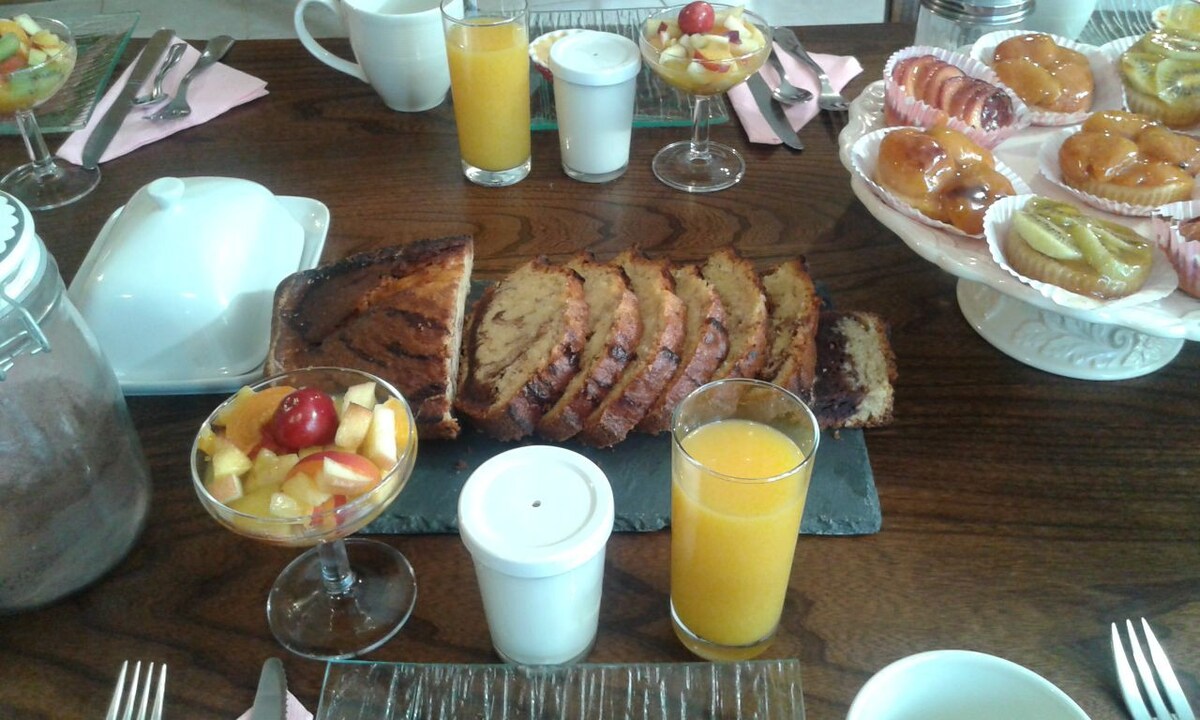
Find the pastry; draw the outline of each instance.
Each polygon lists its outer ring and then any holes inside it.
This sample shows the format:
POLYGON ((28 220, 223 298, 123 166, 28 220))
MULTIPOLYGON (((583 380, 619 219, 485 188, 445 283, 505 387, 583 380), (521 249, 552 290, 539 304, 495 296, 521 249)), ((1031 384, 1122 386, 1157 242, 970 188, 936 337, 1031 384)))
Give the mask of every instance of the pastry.
POLYGON ((1051 36, 1039 33, 1032 33, 1012 37, 1002 42, 995 48, 992 67, 1001 81, 1011 89, 1030 107, 1051 112, 1066 113, 1084 112, 1091 109, 1095 87, 1092 71, 1087 57, 1078 51, 1058 45, 1051 36))
POLYGON ((821 428, 869 428, 887 424, 892 421, 894 404, 894 383, 898 375, 894 354, 889 341, 887 323, 874 313, 825 311, 821 314, 817 336, 818 364, 813 393, 812 409, 821 428))
POLYGON ((767 360, 760 372, 760 378, 785 388, 807 401, 811 398, 817 363, 817 334, 819 319, 823 304, 802 258, 786 261, 762 276, 762 282, 768 298, 769 320, 767 360))
POLYGON ((991 132, 1010 125, 1014 122, 1016 115, 1012 100, 1004 90, 989 82, 966 74, 959 68, 932 55, 917 55, 899 60, 892 69, 890 81, 904 90, 904 94, 941 111, 944 115, 956 118, 969 126, 985 132, 991 132))
POLYGON ((760 279, 752 263, 744 259, 730 246, 711 254, 701 268, 704 278, 712 284, 725 307, 729 337, 729 348, 726 357, 713 373, 713 379, 732 377, 755 378, 766 361, 768 313, 765 293, 760 279))
POLYGON ((1162 122, 1171 128, 1188 128, 1200 124, 1200 35, 1183 29, 1156 29, 1144 35, 1128 50, 1122 54, 1118 67, 1125 91, 1126 105, 1130 110, 1162 122))

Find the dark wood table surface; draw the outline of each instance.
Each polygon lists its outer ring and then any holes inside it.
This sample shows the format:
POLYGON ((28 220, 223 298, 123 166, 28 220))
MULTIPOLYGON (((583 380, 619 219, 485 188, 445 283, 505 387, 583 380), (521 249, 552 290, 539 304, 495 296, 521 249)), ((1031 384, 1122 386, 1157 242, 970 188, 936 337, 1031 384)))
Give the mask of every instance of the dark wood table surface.
MULTIPOLYGON (((74 206, 36 215, 38 230, 70 281, 106 217, 144 184, 163 175, 231 175, 261 182, 276 193, 320 199, 333 213, 325 260, 377 246, 462 232, 475 236, 478 276, 495 277, 538 252, 560 259, 585 247, 606 258, 635 243, 654 254, 690 262, 729 242, 762 266, 802 253, 840 308, 875 311, 888 319, 899 364, 894 424, 866 433, 883 513, 883 531, 866 537, 801 537, 780 634, 767 655, 801 660, 808 713, 813 720, 842 718, 855 693, 876 670, 903 656, 932 648, 967 648, 999 655, 1034 669, 1070 694, 1094 718, 1125 718, 1110 665, 1109 622, 1142 615, 1153 621, 1194 701, 1200 701, 1200 390, 1200 350, 1190 342, 1169 366, 1142 379, 1091 383, 1047 374, 1011 360, 975 334, 956 307, 955 278, 920 258, 872 217, 852 193, 829 125, 818 118, 801 132, 807 152, 749 144, 737 122, 714 128, 713 135, 742 149, 750 169, 734 189, 700 197, 670 190, 652 177, 649 160, 660 146, 686 136, 683 128, 636 130, 629 173, 612 184, 596 186, 573 182, 561 172, 555 133, 535 133, 532 175, 511 189, 479 189, 461 178, 450 103, 420 115, 389 112, 368 87, 315 61, 294 40, 237 43, 224 61, 268 81, 270 96, 104 165, 100 188, 74 206)), ((272 579, 297 552, 254 543, 218 527, 194 497, 186 459, 193 433, 218 397, 133 397, 129 402, 152 469, 154 493, 148 524, 132 554, 94 585, 48 608, 0 618, 0 719, 98 718, 124 658, 169 663, 168 719, 231 720, 250 706, 263 659, 283 655, 292 691, 315 713, 325 665, 286 654, 268 631, 263 606, 272 579)), ((412 560, 421 588, 414 615, 398 636, 368 658, 412 662, 494 662, 471 564, 457 535, 385 537, 412 560)), ((667 617, 669 532, 615 535, 609 544, 600 628, 592 662, 692 661, 675 639, 667 617)), ((911 40, 911 25, 800 28, 812 50, 857 54, 867 71, 847 88, 851 96, 877 77, 888 54, 911 40)), ((25 152, 18 138, 0 139, 0 167, 17 165, 25 152)))

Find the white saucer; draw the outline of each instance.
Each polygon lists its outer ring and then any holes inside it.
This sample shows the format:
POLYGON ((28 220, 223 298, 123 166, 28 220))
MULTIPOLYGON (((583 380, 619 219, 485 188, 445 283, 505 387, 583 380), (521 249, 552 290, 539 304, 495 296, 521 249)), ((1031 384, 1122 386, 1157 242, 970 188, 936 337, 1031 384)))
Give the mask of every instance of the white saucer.
MULTIPOLYGON (((125 395, 167 395, 229 393, 262 377, 262 361, 257 366, 246 372, 219 372, 186 367, 168 368, 154 368, 152 372, 113 367, 125 395)), ((286 212, 294 217, 302 227, 304 236, 303 246, 297 270, 311 269, 318 264, 325 242, 330 220, 329 209, 322 203, 313 199, 290 196, 278 196, 277 200, 286 212)), ((117 209, 107 220, 72 281, 68 293, 76 301, 82 280, 97 273, 97 265, 106 254, 105 242, 116 219, 124 207, 117 209)), ((251 310, 267 320, 261 330, 264 338, 269 337, 272 298, 264 297, 255 300, 269 305, 251 310)))

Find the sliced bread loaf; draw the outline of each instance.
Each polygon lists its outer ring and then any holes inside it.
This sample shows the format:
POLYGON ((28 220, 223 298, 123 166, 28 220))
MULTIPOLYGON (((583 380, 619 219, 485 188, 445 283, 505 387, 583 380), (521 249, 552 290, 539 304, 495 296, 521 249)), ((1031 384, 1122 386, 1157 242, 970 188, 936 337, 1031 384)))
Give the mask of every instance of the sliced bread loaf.
POLYGON ((702 267, 702 274, 715 288, 725 309, 727 320, 726 326, 729 336, 729 348, 725 358, 713 374, 713 379, 732 377, 756 378, 766 360, 768 316, 766 296, 760 279, 752 264, 743 258, 730 246, 711 254, 702 267))
POLYGON ((318 365, 349 367, 370 372, 393 384, 411 404, 421 440, 455 438, 461 429, 453 411, 464 312, 473 260, 473 242, 466 236, 421 241, 358 254, 325 266, 295 273, 284 280, 276 290, 269 348, 265 369, 268 374, 318 365))
POLYGON ((598 262, 589 254, 581 254, 567 262, 566 266, 579 274, 584 280, 584 294, 589 310, 588 338, 580 360, 580 369, 567 386, 558 402, 543 415, 537 427, 538 434, 551 441, 563 441, 577 434, 582 428, 585 420, 607 395, 635 352, 641 335, 642 324, 637 299, 623 270, 613 265, 598 262))
POLYGON ((538 258, 519 267, 494 286, 487 288, 472 310, 465 334, 456 408, 487 434, 499 440, 514 440, 531 434, 545 411, 554 404, 577 371, 588 328, 588 310, 581 278, 572 270, 551 264, 544 258, 538 258))
POLYGON ((806 401, 810 400, 817 362, 817 349, 816 336, 822 304, 802 257, 785 262, 763 276, 763 286, 768 298, 769 340, 766 361, 758 376, 797 394, 806 401))
POLYGON ((650 409, 636 427, 638 431, 655 434, 669 429, 673 412, 677 404, 693 390, 707 382, 724 359, 728 349, 728 338, 725 309, 713 286, 703 277, 696 265, 685 265, 672 270, 676 293, 684 303, 686 310, 686 330, 678 368, 650 409))
POLYGON ((881 317, 871 313, 826 311, 821 314, 818 332, 818 367, 814 387, 812 408, 822 428, 860 428, 884 425, 892 420, 894 396, 893 383, 897 375, 895 359, 888 337, 888 327, 881 317))
POLYGON ((672 376, 679 363, 679 354, 684 340, 686 308, 675 292, 668 261, 651 260, 639 251, 628 249, 611 262, 625 271, 637 298, 642 324, 642 333, 633 359, 628 363, 610 392, 585 421, 579 437, 585 444, 606 448, 621 441, 644 416, 672 376))

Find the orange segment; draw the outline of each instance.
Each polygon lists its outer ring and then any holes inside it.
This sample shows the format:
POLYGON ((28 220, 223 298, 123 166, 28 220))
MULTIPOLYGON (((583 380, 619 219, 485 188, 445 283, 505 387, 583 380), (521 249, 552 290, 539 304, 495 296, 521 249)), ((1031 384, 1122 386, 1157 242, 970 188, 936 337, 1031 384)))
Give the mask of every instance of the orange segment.
POLYGON ((249 453, 256 446, 261 443, 263 427, 271 420, 278 406, 286 396, 296 390, 289 386, 277 386, 254 392, 244 388, 236 397, 234 403, 217 419, 217 423, 225 425, 225 437, 245 453, 249 453))

